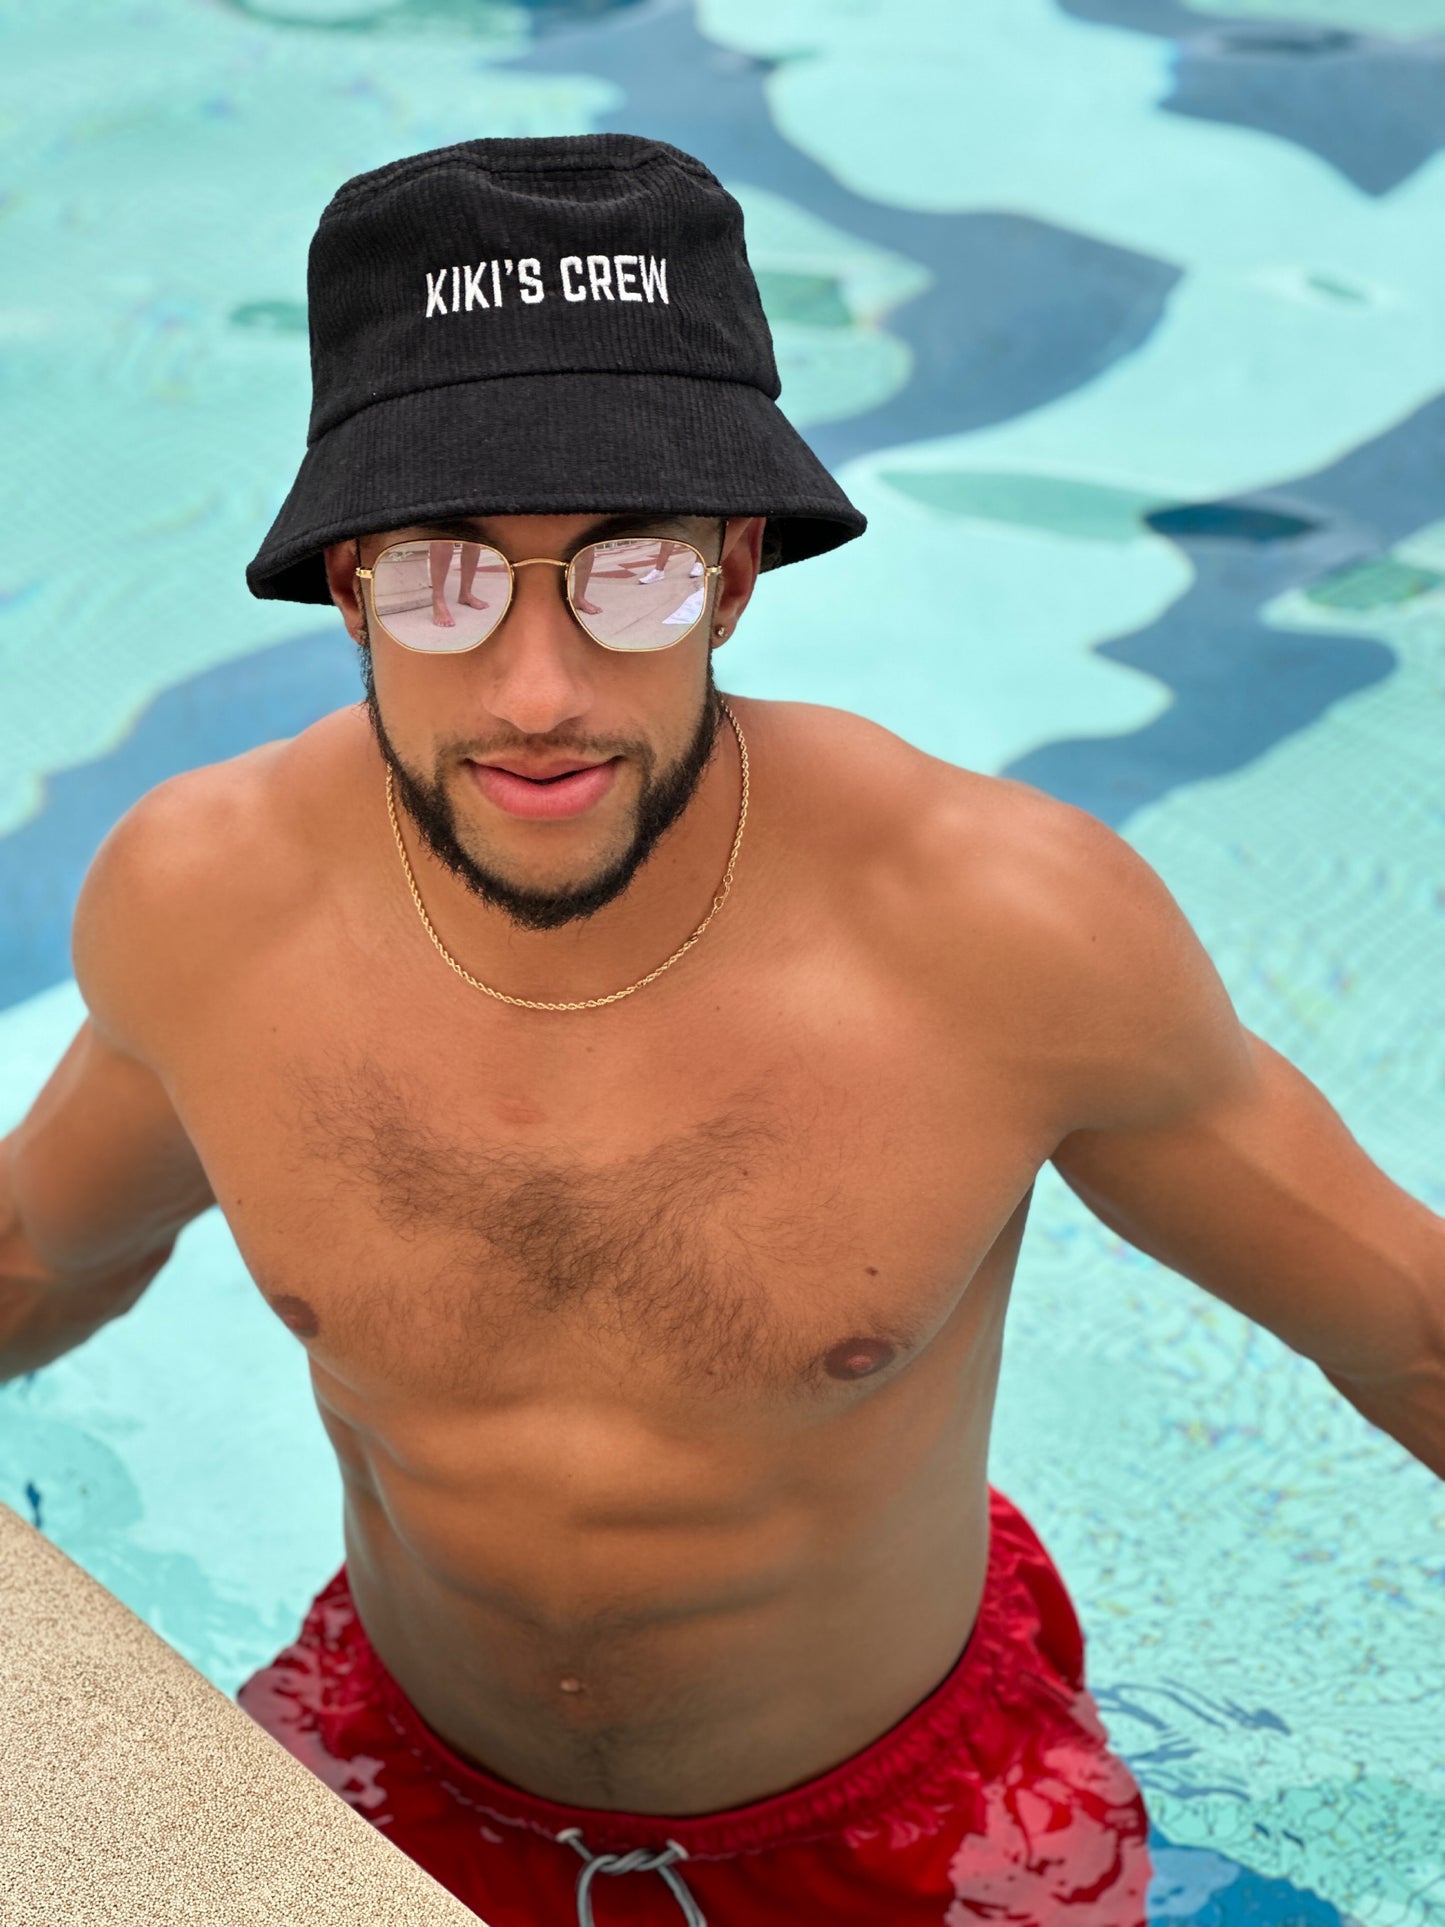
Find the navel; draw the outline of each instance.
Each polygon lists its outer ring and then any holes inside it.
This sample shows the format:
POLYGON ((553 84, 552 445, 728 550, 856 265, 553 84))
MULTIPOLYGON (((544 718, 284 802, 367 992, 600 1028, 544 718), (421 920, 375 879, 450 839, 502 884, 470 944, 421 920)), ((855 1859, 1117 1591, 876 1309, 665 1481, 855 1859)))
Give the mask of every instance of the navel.
POLYGON ((290 1331, 301 1338, 308 1339, 316 1337, 320 1331, 320 1321, 317 1312, 303 1297, 287 1294, 282 1294, 268 1300, 273 1310, 290 1331))
POLYGON ((837 1380, 852 1381, 874 1375, 891 1363, 897 1352, 894 1346, 880 1339, 854 1336, 846 1339, 829 1350, 823 1361, 827 1374, 837 1380))

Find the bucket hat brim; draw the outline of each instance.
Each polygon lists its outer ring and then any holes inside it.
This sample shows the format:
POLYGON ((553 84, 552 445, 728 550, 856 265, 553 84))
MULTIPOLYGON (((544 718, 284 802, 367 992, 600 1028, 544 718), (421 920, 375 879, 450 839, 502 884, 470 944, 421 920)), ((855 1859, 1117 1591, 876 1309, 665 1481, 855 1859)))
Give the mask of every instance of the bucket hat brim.
POLYGON ((246 575, 256 597, 330 603, 322 552, 333 541, 437 520, 493 514, 648 513, 767 516, 784 564, 820 554, 862 533, 867 523, 774 401, 751 384, 690 376, 591 372, 508 375, 426 388, 364 406, 328 430, 308 448, 294 485, 246 575))

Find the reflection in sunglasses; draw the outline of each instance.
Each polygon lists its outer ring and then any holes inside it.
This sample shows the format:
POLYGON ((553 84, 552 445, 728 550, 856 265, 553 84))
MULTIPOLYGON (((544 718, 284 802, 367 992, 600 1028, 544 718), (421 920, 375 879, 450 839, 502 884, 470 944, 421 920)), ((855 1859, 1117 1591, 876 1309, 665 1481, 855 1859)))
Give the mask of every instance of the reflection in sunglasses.
POLYGON ((704 597, 703 591, 699 586, 671 614, 663 618, 665 625, 684 624, 690 626, 696 622, 701 614, 704 597))
POLYGON ((427 652, 451 652, 472 647, 495 627, 508 603, 506 560, 494 550, 482 544, 434 542, 397 544, 379 556, 373 570, 372 597, 376 613, 387 633, 407 648, 427 652))
MULTIPOLYGON (((406 649, 426 653, 458 653, 475 647, 494 631, 510 606, 513 590, 508 560, 487 544, 437 540, 393 544, 376 559, 371 572, 371 595, 376 616, 386 634, 406 649)), ((647 651, 670 647, 688 633, 702 617, 707 593, 707 566, 691 545, 671 539, 625 538, 584 546, 567 566, 567 591, 574 615, 592 638, 612 650, 647 651)))

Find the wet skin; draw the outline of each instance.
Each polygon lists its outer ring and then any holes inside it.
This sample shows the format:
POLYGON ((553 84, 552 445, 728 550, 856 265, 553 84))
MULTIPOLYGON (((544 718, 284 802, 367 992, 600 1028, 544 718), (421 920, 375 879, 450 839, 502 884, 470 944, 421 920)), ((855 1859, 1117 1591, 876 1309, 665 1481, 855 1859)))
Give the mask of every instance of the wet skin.
MULTIPOLYGON (((493 1002, 449 971, 415 916, 386 818, 382 758, 363 707, 336 712, 296 738, 163 785, 95 869, 77 917, 76 970, 93 1015, 26 1131, 35 1172, 55 1116, 55 1239, 101 1247, 64 1175, 83 1164, 89 1197, 138 1195, 118 1157, 140 1142, 159 1226, 219 1202, 260 1291, 308 1353, 315 1395, 344 1476, 350 1581, 366 1631, 423 1718, 457 1751, 531 1792, 585 1805, 684 1815, 744 1804, 808 1780, 866 1746, 930 1692, 965 1647, 985 1578, 987 1450, 1007 1299, 1036 1172, 1050 1157, 1103 1216, 1325 1362, 1388 1355, 1413 1308, 1398 1255, 1439 1230, 1359 1153, 1312 1087, 1239 1027, 1215 975, 1164 890, 1108 831, 1038 793, 934 761, 858 717, 805 706, 733 699, 752 753, 752 807, 732 897, 696 949, 643 992, 600 1010, 543 1014, 493 1002), (1368 1292, 1334 1260, 1349 1227, 1372 1229, 1368 1292)), ((417 776, 439 775, 466 859, 531 890, 569 889, 625 847, 648 760, 665 767, 697 732, 708 640, 634 660, 596 649, 569 618, 551 569, 527 569, 497 635, 467 657, 434 661, 373 640, 377 697, 394 749, 417 776), (588 810, 555 820, 508 817, 464 768, 464 752, 557 763, 557 746, 615 758, 615 777, 588 810)), ((724 728, 690 805, 622 895, 588 919, 522 930, 407 834, 420 888, 442 939, 473 973, 520 996, 569 1000, 604 994, 650 970, 697 924, 716 891, 738 815, 739 754, 724 728)), ((497 518, 476 531, 518 556, 562 553, 587 518, 497 518)), ((733 625, 752 587, 757 525, 730 523, 717 613, 733 625)), ((348 558, 336 551, 332 593, 358 635, 348 558)))

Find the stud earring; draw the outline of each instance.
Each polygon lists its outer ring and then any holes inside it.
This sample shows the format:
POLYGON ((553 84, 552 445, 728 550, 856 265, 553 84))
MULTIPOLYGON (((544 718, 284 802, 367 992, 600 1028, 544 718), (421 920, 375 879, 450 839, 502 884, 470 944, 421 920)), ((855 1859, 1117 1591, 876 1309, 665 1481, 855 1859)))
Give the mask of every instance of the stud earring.
POLYGON ((727 626, 720 624, 715 626, 714 632, 717 637, 724 638, 727 633, 727 626))

